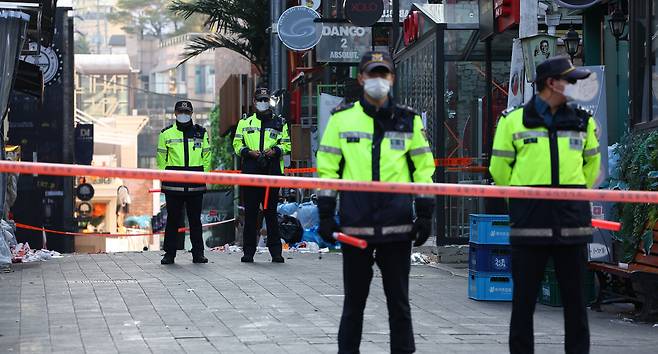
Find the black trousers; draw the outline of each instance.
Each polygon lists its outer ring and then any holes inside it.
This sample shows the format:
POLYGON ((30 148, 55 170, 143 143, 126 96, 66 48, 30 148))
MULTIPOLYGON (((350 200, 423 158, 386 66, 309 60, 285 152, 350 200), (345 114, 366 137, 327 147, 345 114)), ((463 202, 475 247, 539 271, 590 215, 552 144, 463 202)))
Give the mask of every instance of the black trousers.
POLYGON ((164 249, 166 253, 175 255, 177 247, 176 242, 179 227, 183 224, 181 219, 183 216, 181 211, 184 206, 187 214, 188 221, 190 229, 190 238, 192 245, 192 254, 204 254, 204 249, 202 231, 201 214, 203 198, 203 194, 185 195, 173 195, 165 193, 167 213, 167 218, 164 241, 164 249))
POLYGON ((513 304, 510 329, 509 342, 510 352, 514 354, 518 353, 529 354, 534 353, 534 340, 533 317, 535 306, 540 285, 548 259, 552 256, 555 266, 557 279, 561 293, 561 298, 564 309, 565 335, 565 353, 570 354, 584 354, 589 353, 590 343, 589 331, 585 298, 583 292, 583 285, 585 273, 585 245, 542 245, 540 246, 512 246, 512 272, 514 285, 513 296, 513 304))
POLYGON ((381 272, 389 316, 390 340, 390 347, 391 353, 413 353, 415 349, 409 300, 409 282, 411 242, 403 241, 370 246, 364 250, 346 245, 342 245, 343 263, 344 293, 344 303, 338 336, 339 353, 359 353, 363 323, 363 317, 373 272, 372 266, 376 262, 381 272))
MULTIPOLYGON (((255 254, 257 245, 258 223, 258 216, 261 203, 264 205, 265 191, 267 189, 260 187, 243 187, 245 210, 245 222, 243 234, 243 246, 244 254, 253 256, 255 254)), ((277 209, 279 188, 270 188, 268 198, 267 207, 263 213, 267 228, 267 245, 272 256, 281 255, 281 245, 277 215, 277 209)))

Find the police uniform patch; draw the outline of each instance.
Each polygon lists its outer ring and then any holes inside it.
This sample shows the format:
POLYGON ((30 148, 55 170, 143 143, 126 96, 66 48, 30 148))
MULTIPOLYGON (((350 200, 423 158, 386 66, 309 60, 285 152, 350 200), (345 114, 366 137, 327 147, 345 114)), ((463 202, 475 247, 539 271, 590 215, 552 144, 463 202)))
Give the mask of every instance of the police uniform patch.
POLYGON ((391 139, 390 142, 390 146, 392 150, 404 150, 405 148, 405 139, 391 139))
POLYGON ((576 150, 582 150, 583 148, 583 140, 579 138, 570 138, 569 141, 569 145, 571 149, 576 150))

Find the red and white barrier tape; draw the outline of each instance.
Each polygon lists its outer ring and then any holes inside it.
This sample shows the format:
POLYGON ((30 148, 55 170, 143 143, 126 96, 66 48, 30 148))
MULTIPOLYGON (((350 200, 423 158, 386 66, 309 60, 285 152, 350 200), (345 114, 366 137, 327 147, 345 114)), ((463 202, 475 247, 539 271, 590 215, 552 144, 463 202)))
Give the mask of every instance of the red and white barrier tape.
POLYGON ((632 191, 520 187, 511 187, 457 184, 421 183, 401 183, 373 182, 312 178, 238 174, 212 173, 142 169, 115 168, 46 163, 0 161, 0 172, 65 176, 85 176, 114 177, 130 179, 158 179, 163 181, 247 186, 300 188, 313 189, 317 188, 350 191, 360 191, 411 194, 507 198, 565 200, 601 201, 614 202, 645 203, 658 204, 658 192, 648 191, 632 191))

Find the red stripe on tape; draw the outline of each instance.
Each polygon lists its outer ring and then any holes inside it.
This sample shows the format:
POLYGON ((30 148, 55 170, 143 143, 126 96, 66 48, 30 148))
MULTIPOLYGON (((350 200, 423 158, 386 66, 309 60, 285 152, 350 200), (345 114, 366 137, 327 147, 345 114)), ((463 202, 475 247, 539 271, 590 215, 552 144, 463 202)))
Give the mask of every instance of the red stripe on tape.
POLYGON ((85 176, 114 177, 130 179, 159 179, 163 181, 247 186, 300 188, 313 189, 318 188, 351 191, 362 191, 404 194, 424 194, 458 196, 533 199, 570 200, 646 203, 658 204, 658 192, 648 191, 632 191, 542 188, 528 187, 511 187, 457 184, 419 183, 394 183, 354 181, 330 179, 253 175, 214 173, 143 169, 113 168, 47 163, 0 161, 0 172, 65 176, 85 176))

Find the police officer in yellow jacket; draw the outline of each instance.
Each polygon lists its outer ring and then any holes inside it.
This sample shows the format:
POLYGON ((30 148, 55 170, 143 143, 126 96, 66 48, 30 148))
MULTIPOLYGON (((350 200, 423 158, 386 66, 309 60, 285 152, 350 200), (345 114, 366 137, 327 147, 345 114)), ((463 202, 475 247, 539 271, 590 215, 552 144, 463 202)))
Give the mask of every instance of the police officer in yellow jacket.
MULTIPOLYGON (((237 127, 233 143, 234 150, 241 158, 242 173, 250 174, 283 175, 283 156, 290 153, 291 145, 287 124, 283 117, 274 115, 270 101, 270 94, 267 88, 258 88, 255 93, 254 103, 256 111, 253 115, 241 119, 237 127)), ((268 204, 264 211, 264 216, 267 227, 267 245, 274 263, 284 263, 277 217, 278 188, 270 188, 267 203, 265 203, 265 188, 259 187, 242 187, 244 192, 245 214, 245 222, 243 234, 243 248, 244 254, 240 261, 251 263, 255 254, 257 245, 257 229, 259 206, 268 204)))
MULTIPOLYGON (((498 123, 494 140, 490 170, 496 185, 566 188, 591 188, 598 177, 601 157, 596 132, 596 122, 587 111, 567 104, 575 88, 574 83, 589 76, 590 71, 574 67, 567 57, 554 57, 537 66, 535 83, 538 93, 524 106, 504 112, 498 123)), ((565 320, 565 353, 589 353, 589 331, 583 289, 586 255, 584 245, 592 239, 590 202, 584 201, 561 201, 530 199, 509 199, 509 211, 511 224, 510 241, 512 246, 513 304, 509 341, 510 353, 533 353, 533 315, 539 286, 548 260, 553 259, 564 306, 565 320)))
MULTIPOLYGON (((158 169, 207 172, 210 168, 211 158, 211 152, 208 135, 205 129, 199 125, 192 122, 193 107, 190 101, 180 101, 175 104, 176 123, 161 130, 159 137, 156 157, 158 169)), ((176 238, 182 214, 182 208, 185 207, 190 229, 190 238, 192 245, 193 263, 207 263, 208 259, 204 255, 204 248, 202 234, 201 214, 203 195, 207 187, 203 184, 172 182, 163 182, 160 190, 165 193, 167 214, 167 222, 165 232, 164 246, 165 254, 161 261, 162 264, 172 264, 176 255, 176 238)))
MULTIPOLYGON (((415 351, 408 292, 412 238, 415 246, 422 245, 430 235, 435 198, 415 196, 415 218, 413 195, 360 192, 340 192, 340 227, 335 221, 336 191, 319 190, 318 204, 321 221, 319 232, 325 241, 333 242, 332 233, 338 231, 367 240, 369 245, 365 250, 343 244, 344 303, 338 336, 339 353, 358 353, 361 339, 364 310, 373 274, 372 266, 376 262, 381 272, 388 306, 391 342, 390 347, 392 353, 410 353, 415 351)), ((334 110, 323 134, 317 155, 319 177, 359 181, 405 182, 431 183, 435 166, 420 116, 409 107, 396 104, 389 93, 395 78, 393 63, 387 52, 367 52, 361 59, 358 80, 364 90, 364 96, 357 102, 343 105, 334 110)))

